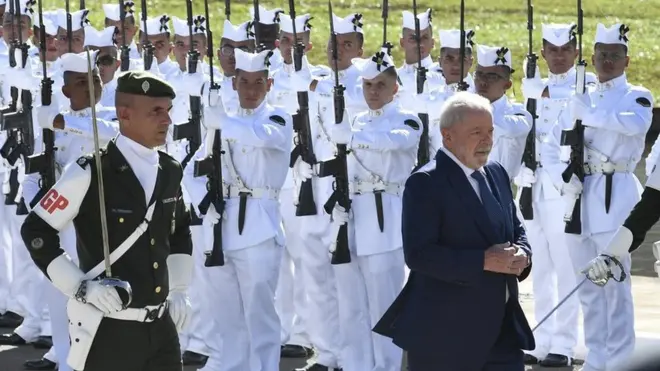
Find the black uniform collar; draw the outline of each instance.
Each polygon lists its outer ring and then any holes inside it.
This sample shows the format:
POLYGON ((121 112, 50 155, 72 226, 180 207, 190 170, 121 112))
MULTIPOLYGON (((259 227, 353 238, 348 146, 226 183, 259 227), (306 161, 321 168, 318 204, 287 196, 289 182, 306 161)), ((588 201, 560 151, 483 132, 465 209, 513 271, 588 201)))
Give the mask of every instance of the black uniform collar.
MULTIPOLYGON (((110 166, 112 173, 105 176, 111 176, 113 180, 116 179, 131 197, 146 210, 148 205, 145 204, 144 190, 138 179, 124 156, 116 145, 116 138, 108 143, 107 148, 107 154, 110 160, 110 166)), ((150 204, 156 201, 160 195, 163 185, 162 168, 163 170, 163 156, 159 157, 159 169, 154 190, 150 202, 150 204)))

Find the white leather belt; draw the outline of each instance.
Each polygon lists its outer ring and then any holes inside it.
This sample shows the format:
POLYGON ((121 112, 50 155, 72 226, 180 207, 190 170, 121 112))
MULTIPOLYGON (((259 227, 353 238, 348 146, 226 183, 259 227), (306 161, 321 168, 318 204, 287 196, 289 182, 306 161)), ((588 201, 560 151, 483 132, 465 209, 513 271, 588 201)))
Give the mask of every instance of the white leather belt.
POLYGON ((223 185, 223 194, 228 198, 239 198, 242 193, 247 193, 249 198, 257 198, 273 200, 279 200, 280 189, 264 188, 252 188, 242 189, 238 187, 232 186, 227 186, 223 185))
POLYGON ((379 191, 397 196, 401 195, 403 187, 401 185, 397 184, 378 183, 361 181, 354 182, 349 182, 349 193, 354 194, 358 194, 373 193, 379 191))
POLYGON ((585 175, 603 174, 622 173, 629 173, 634 171, 634 166, 628 163, 620 163, 604 162, 602 163, 584 163, 584 169, 585 175))
POLYGON ((149 306, 142 308, 128 308, 124 310, 105 315, 105 317, 114 319, 131 321, 144 322, 152 322, 162 317, 165 313, 167 309, 166 303, 155 306, 149 306))

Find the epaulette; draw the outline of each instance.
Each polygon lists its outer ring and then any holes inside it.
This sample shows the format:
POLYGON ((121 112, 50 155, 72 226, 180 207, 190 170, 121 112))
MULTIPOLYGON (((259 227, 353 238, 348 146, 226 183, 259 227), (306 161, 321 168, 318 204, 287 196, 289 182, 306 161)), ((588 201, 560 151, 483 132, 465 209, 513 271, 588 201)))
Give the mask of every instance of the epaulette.
POLYGON ((278 115, 273 115, 268 118, 273 122, 276 123, 282 126, 285 126, 286 124, 286 120, 282 117, 278 115))
POLYGON ((414 120, 412 119, 406 119, 404 122, 404 124, 414 129, 415 130, 419 130, 420 128, 419 124, 414 120))
MULTIPOLYGON (((94 153, 89 153, 80 157, 76 162, 81 168, 86 169, 86 167, 90 164, 95 161, 95 157, 94 153)), ((105 148, 100 148, 101 156, 104 156, 107 152, 105 148)))
POLYGON ((638 97, 635 101, 641 106, 646 108, 651 107, 651 103, 647 98, 643 97, 638 97))
POLYGON ((178 163, 178 161, 170 154, 162 150, 157 150, 158 154, 159 154, 159 158, 163 158, 173 163, 178 163))

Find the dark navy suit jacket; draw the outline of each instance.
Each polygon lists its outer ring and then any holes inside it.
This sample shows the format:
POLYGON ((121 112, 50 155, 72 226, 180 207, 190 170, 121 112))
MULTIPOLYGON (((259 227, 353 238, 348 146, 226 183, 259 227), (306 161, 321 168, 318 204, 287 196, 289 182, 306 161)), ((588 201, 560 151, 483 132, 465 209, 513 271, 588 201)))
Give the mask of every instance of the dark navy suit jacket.
MULTIPOLYGON (((435 164, 429 163, 407 180, 403 197, 403 218, 402 222, 403 244, 406 263, 411 270, 409 280, 399 296, 373 330, 393 339, 394 343, 406 350, 432 354, 438 365, 427 365, 434 370, 482 370, 503 326, 512 326, 521 350, 534 350, 534 338, 518 300, 518 281, 528 277, 531 265, 519 277, 484 271, 484 251, 492 245, 505 242, 499 239, 476 193, 459 165, 441 150, 436 155, 435 164), (506 286, 511 299, 505 304, 506 286), (510 312, 507 316, 509 324, 504 323, 505 310, 510 312)), ((499 163, 489 163, 484 168, 491 189, 505 211, 507 240, 524 248, 531 258, 531 251, 522 225, 517 216, 508 175, 499 163)))

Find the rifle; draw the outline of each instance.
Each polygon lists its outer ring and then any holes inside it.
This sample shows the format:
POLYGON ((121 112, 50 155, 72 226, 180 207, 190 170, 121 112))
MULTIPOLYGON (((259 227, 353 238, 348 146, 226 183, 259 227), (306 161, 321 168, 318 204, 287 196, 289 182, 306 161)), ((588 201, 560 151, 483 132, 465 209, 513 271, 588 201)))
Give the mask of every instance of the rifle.
MULTIPOLYGON (((9 66, 11 69, 17 65, 15 57, 15 50, 17 47, 17 43, 16 36, 14 32, 14 2, 10 0, 9 7, 9 13, 11 16, 11 28, 12 32, 8 50, 9 66)), ((4 122, 4 115, 17 111, 18 95, 18 89, 15 87, 10 87, 10 96, 11 100, 9 104, 1 109, 0 110, 0 130, 6 130, 4 122)), ((4 144, 0 150, 0 155, 6 159, 9 154, 17 144, 17 140, 15 132, 8 133, 8 137, 4 144)))
MULTIPOLYGON (((526 139, 526 143, 522 159, 523 165, 536 173, 538 163, 536 159, 536 131, 537 103, 536 99, 532 99, 528 98, 526 108, 532 118, 532 127, 526 139)), ((528 32, 528 50, 526 72, 526 78, 534 78, 538 59, 537 55, 533 53, 533 6, 530 0, 528 0, 528 20, 527 24, 528 32)), ((534 220, 532 201, 532 185, 522 188, 520 199, 520 210, 522 215, 525 220, 534 220)))
MULTIPOLYGON (((571 148, 571 153, 569 165, 562 174, 562 178, 565 183, 569 183, 574 174, 580 182, 584 183, 584 127, 581 119, 576 119, 573 129, 562 130, 561 145, 569 145, 571 148)), ((583 22, 583 13, 581 0, 577 0, 577 9, 578 15, 577 32, 579 52, 579 61, 576 67, 577 76, 576 87, 576 94, 585 94, 586 70, 587 62, 583 59, 582 50, 583 22)), ((567 212, 564 216, 564 221, 566 222, 565 233, 574 234, 581 234, 582 230, 581 215, 581 194, 576 199, 573 208, 572 213, 567 212)))
MULTIPOLYGON (((201 144, 201 96, 189 96, 190 108, 190 114, 188 122, 174 126, 173 133, 173 138, 175 141, 183 139, 188 139, 187 153, 181 164, 184 168, 192 158, 201 144)), ((188 64, 187 69, 190 74, 196 73, 200 53, 194 49, 193 36, 193 23, 192 0, 186 0, 187 12, 187 19, 189 31, 189 39, 190 49, 188 53, 188 64)))
POLYGON ((469 87, 464 78, 465 74, 464 66, 466 50, 466 44, 465 20, 465 5, 464 0, 461 0, 460 9, 460 50, 459 55, 461 60, 460 71, 460 81, 457 86, 457 91, 467 91, 469 87))
MULTIPOLYGON (((119 0, 119 7, 120 19, 122 35, 122 44, 120 47, 120 58, 121 62, 120 69, 123 72, 128 71, 130 66, 130 52, 129 47, 126 43, 126 36, 125 27, 126 13, 124 0, 119 0)), ((143 14, 145 9, 143 7, 143 14)))
MULTIPOLYGON (((213 267, 225 265, 222 241, 222 216, 224 212, 226 202, 223 196, 222 180, 223 180, 221 157, 223 153, 221 146, 222 142, 221 131, 216 129, 213 137, 212 150, 211 154, 204 159, 195 161, 194 166, 194 177, 206 176, 208 179, 207 186, 208 192, 198 207, 201 213, 205 215, 212 204, 220 216, 220 220, 213 226, 214 237, 212 251, 205 251, 206 258, 205 263, 205 267, 213 267)), ((220 86, 214 82, 213 69, 213 52, 212 33, 209 23, 209 17, 208 0, 205 0, 204 4, 207 23, 206 31, 208 42, 207 57, 209 58, 210 78, 210 91, 219 91, 220 86)), ((228 15, 229 11, 225 9, 228 15)))
MULTIPOLYGON (((39 202, 46 193, 56 183, 55 161, 54 132, 49 129, 42 129, 42 137, 44 148, 42 154, 35 154, 27 158, 26 165, 26 174, 39 173, 41 178, 39 191, 31 201, 29 206, 33 207, 39 202)), ((41 102, 42 106, 50 106, 52 102, 52 90, 53 80, 49 78, 47 74, 46 47, 46 33, 45 26, 43 22, 43 9, 42 2, 38 1, 38 12, 40 28, 40 48, 42 59, 42 69, 43 75, 41 85, 41 102)))
MULTIPOLYGON (((297 142, 295 147, 291 154, 290 167, 293 167, 299 156, 303 161, 313 166, 317 163, 314 152, 309 117, 309 99, 308 92, 304 92, 297 92, 297 96, 299 107, 297 114, 293 116, 293 123, 294 129, 297 134, 297 142)), ((299 192, 298 201, 296 208, 296 216, 302 216, 317 215, 317 208, 314 198, 313 187, 313 183, 311 179, 307 179, 302 182, 299 192)), ((305 45, 301 42, 298 43, 296 25, 295 0, 289 0, 290 15, 292 20, 293 34, 293 39, 295 40, 293 61, 295 70, 300 71, 302 67, 302 62, 305 45)))
POLYGON ((262 43, 260 27, 260 19, 259 4, 259 0, 253 0, 254 15, 253 24, 254 33, 255 39, 255 50, 257 53, 263 50, 266 47, 262 43))
POLYGON ((147 0, 141 0, 142 15, 141 16, 144 30, 143 31, 144 38, 142 47, 143 51, 144 70, 146 71, 150 70, 153 62, 154 54, 154 47, 150 40, 148 36, 147 21, 147 0))
MULTIPOLYGON (((416 82, 417 94, 422 94, 423 92, 426 81, 426 68, 422 66, 421 49, 421 33, 419 21, 417 14, 417 4, 416 0, 413 0, 413 12, 415 28, 415 37, 417 45, 418 67, 416 73, 416 82)), ((420 167, 429 162, 430 158, 429 139, 429 117, 427 113, 419 113, 418 116, 422 123, 423 127, 418 150, 417 163, 417 167, 420 167)))
POLYGON ((68 51, 70 54, 72 51, 72 16, 70 12, 70 5, 69 0, 65 0, 66 22, 67 31, 68 51))
POLYGON ((225 0, 225 15, 227 20, 230 20, 231 9, 230 6, 230 0, 225 0))
MULTIPOLYGON (((336 204, 344 208, 346 212, 350 211, 351 203, 349 192, 347 157, 348 152, 346 144, 337 144, 337 154, 334 159, 320 163, 320 176, 324 177, 329 175, 333 175, 335 179, 333 186, 333 192, 330 197, 324 205, 324 210, 331 215, 336 204)), ((337 34, 335 33, 331 0, 328 0, 332 51, 332 59, 334 63, 334 71, 335 85, 333 93, 334 97, 334 115, 336 124, 341 124, 343 120, 345 109, 344 91, 345 87, 339 83, 337 34)), ((348 238, 348 233, 347 224, 344 224, 340 227, 336 241, 336 247, 332 254, 331 264, 336 265, 350 263, 351 261, 348 238)))

